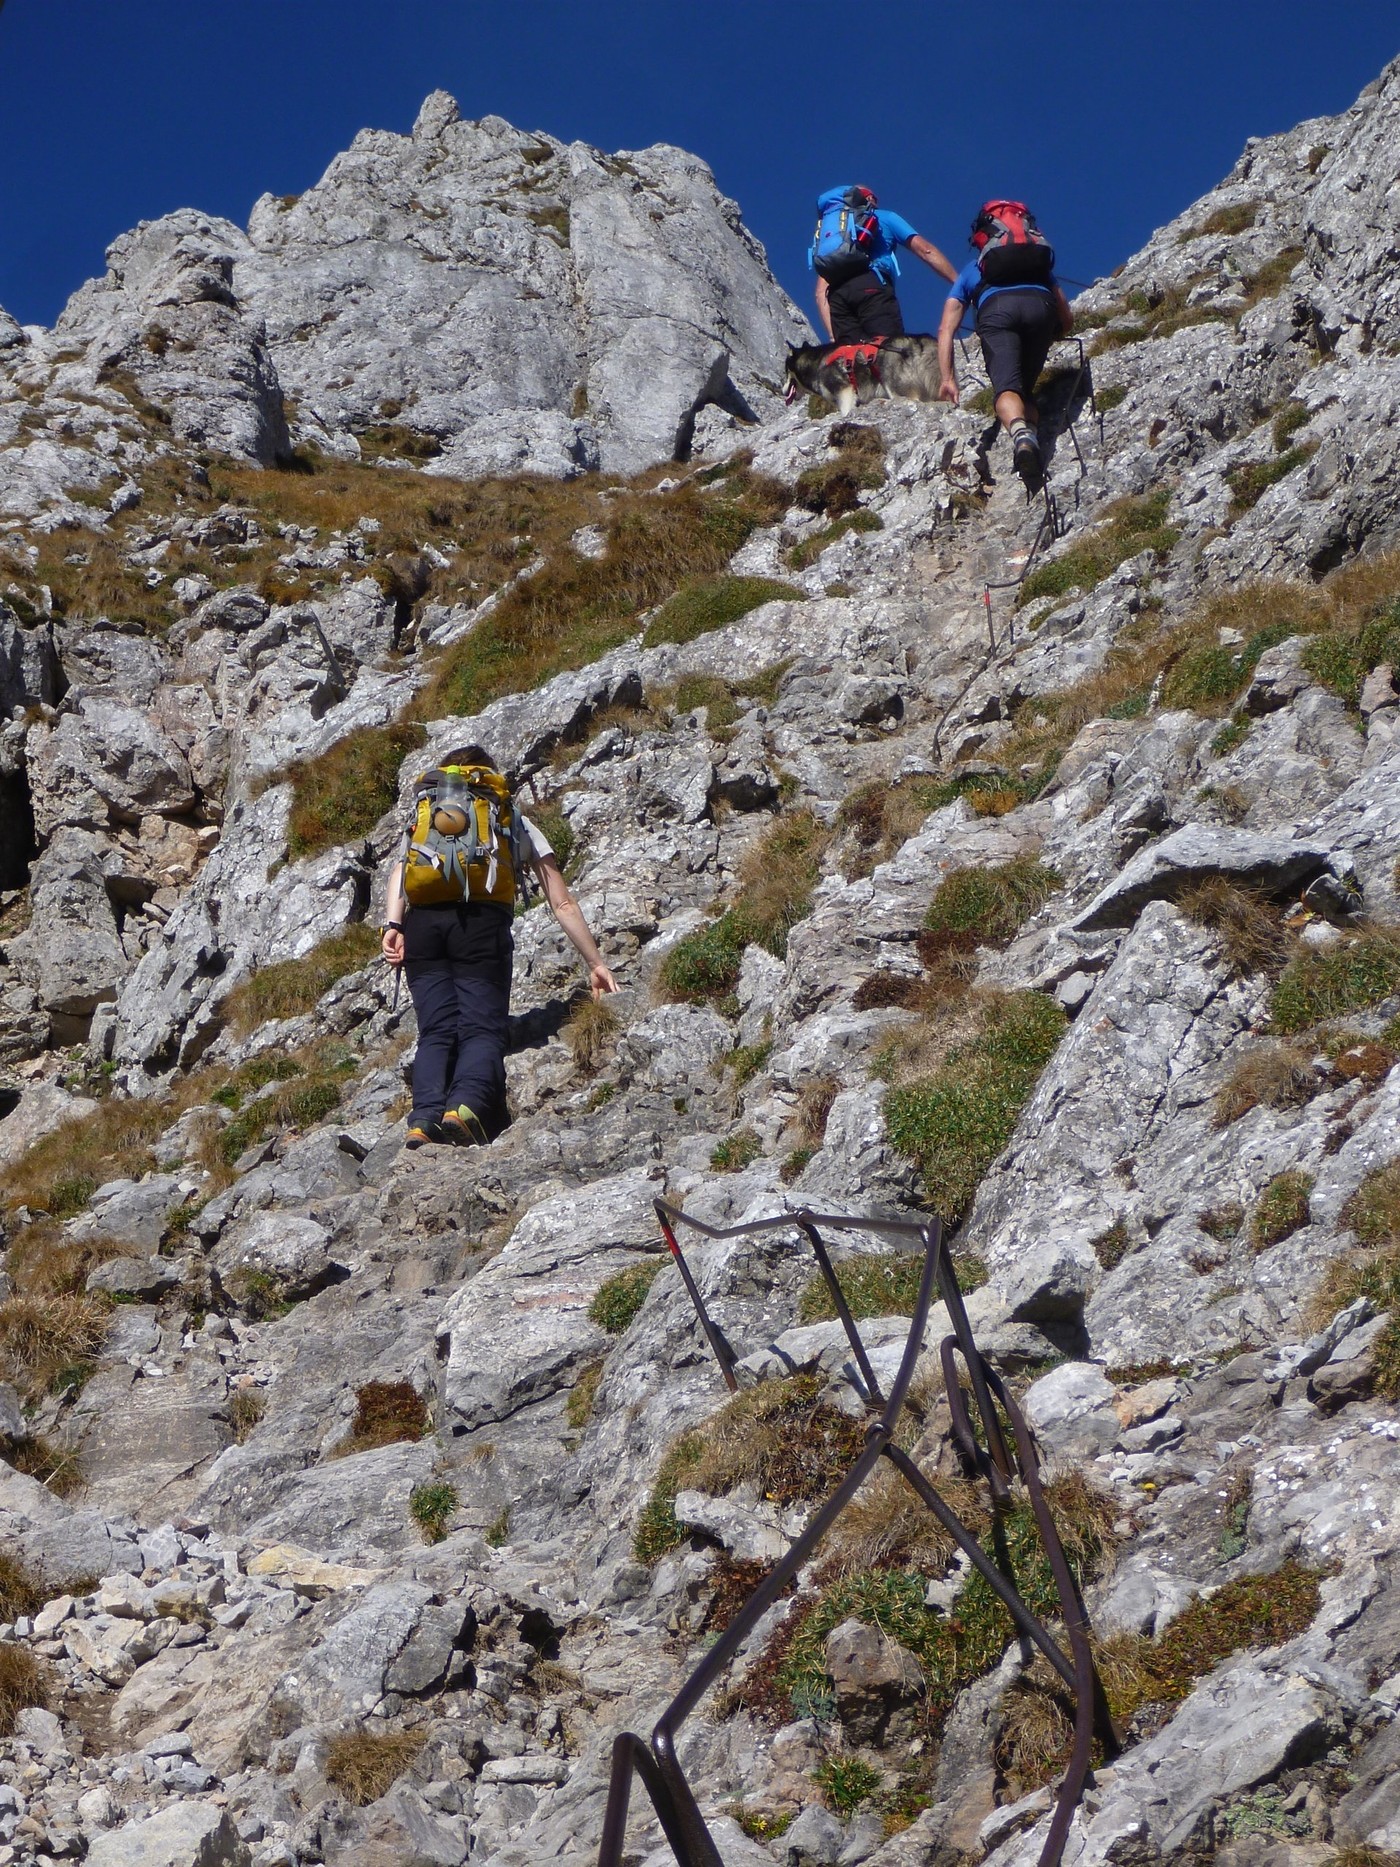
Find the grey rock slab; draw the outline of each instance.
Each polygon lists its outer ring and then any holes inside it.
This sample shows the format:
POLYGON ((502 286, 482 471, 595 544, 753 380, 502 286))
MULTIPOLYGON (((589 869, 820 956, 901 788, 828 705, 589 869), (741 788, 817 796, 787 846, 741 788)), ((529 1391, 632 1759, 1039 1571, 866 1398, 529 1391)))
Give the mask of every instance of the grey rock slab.
POLYGON ((1076 1863, 1109 1860, 1130 1834, 1165 1855, 1182 1846, 1214 1803, 1273 1778, 1282 1768, 1311 1761, 1325 1751, 1341 1724, 1336 1700, 1324 1687, 1296 1673, 1270 1669, 1265 1661, 1253 1660, 1221 1671, 1200 1684, 1164 1730, 1135 1750, 1116 1767, 1113 1783, 1097 1812, 1084 1821, 1066 1857, 1076 1863))
POLYGON ((1021 1403, 1025 1416, 1038 1441, 1054 1455, 1087 1458, 1109 1449, 1121 1427, 1115 1404, 1118 1392, 1096 1364, 1068 1361, 1030 1385, 1021 1403))
POLYGON ((226 1810, 211 1803, 177 1802, 156 1814, 94 1837, 85 1856, 90 1867, 251 1867, 253 1855, 237 1833, 226 1810))
POLYGON ((211 1260, 223 1284, 236 1291, 249 1272, 272 1278, 284 1298, 293 1302, 306 1299, 348 1271, 333 1249, 330 1231, 313 1219, 276 1210, 241 1219, 224 1230, 211 1260))
POLYGON ((1400 1723, 1391 1722, 1370 1740, 1353 1763, 1354 1785, 1336 1806, 1332 1819, 1338 1839, 1393 1851, 1400 1836, 1400 1723))
POLYGON ((24 1086, 20 1091, 18 1100, 0 1120, 0 1167, 4 1167, 21 1158, 28 1148, 65 1121, 78 1119, 91 1113, 98 1105, 92 1098, 72 1095, 54 1082, 38 1081, 24 1086))
POLYGON ((106 1261, 90 1273, 85 1286, 88 1292, 104 1292, 112 1295, 142 1299, 157 1298, 180 1281, 180 1269, 169 1260, 122 1257, 106 1261))
POLYGON ((841 1855, 846 1839, 845 1828, 838 1818, 819 1803, 810 1803, 799 1813, 782 1838, 784 1867, 834 1867, 841 1855))
POLYGON ((599 1181, 575 1193, 541 1201, 524 1218, 497 1259, 448 1301, 439 1330, 445 1341, 444 1400, 457 1431, 502 1419, 569 1384, 574 1370, 604 1351, 608 1338, 586 1312, 596 1292, 609 1277, 639 1262, 659 1244, 650 1203, 661 1189, 653 1169, 645 1168, 599 1181))
POLYGON ((1333 856, 1327 848, 1279 836, 1261 836, 1248 832, 1193 824, 1169 834, 1140 851, 1073 921, 1077 931, 1132 923, 1148 900, 1172 900, 1194 884, 1212 877, 1222 877, 1239 886, 1260 889, 1277 897, 1297 892, 1324 873, 1335 872, 1333 856))

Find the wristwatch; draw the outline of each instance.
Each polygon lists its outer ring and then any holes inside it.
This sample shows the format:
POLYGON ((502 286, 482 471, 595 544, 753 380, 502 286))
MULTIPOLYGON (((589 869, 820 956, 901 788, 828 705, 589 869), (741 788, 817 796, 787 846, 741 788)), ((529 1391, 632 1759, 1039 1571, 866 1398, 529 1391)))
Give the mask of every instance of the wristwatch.
POLYGON ((395 931, 400 933, 404 933, 404 922, 391 920, 384 922, 382 932, 395 931))

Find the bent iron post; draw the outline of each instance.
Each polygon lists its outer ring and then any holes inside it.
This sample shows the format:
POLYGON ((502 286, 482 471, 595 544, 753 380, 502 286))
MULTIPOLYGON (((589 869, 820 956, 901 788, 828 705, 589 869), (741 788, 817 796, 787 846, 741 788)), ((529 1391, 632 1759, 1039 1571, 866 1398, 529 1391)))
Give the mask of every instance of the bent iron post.
POLYGON ((623 1732, 615 1740, 597 1867, 621 1867, 633 1778, 640 1776, 679 1867, 723 1867, 722 1859, 676 1756, 676 1734, 792 1579, 796 1576, 879 1462, 888 1459, 996 1593, 1022 1638, 1037 1647, 1074 1695, 1073 1752, 1062 1780, 1038 1867, 1058 1867, 1068 1830, 1086 1781, 1095 1734, 1110 1757, 1120 1748, 1089 1648, 1087 1616, 1042 1490, 1034 1441, 1016 1404, 976 1347, 940 1223, 856 1218, 803 1211, 729 1227, 715 1227, 662 1200, 655 1201, 657 1219, 728 1389, 737 1390, 734 1351, 711 1315, 678 1241, 676 1226, 687 1227, 713 1241, 794 1228, 809 1241, 847 1341, 872 1417, 867 1426, 865 1448, 799 1537, 696 1666, 653 1728, 650 1743, 635 1733, 623 1732), (1013 1476, 1023 1484, 1055 1581, 1069 1652, 1026 1606, 1012 1576, 988 1556, 975 1536, 893 1440, 913 1379, 935 1290, 946 1305, 953 1329, 940 1348, 956 1447, 967 1473, 987 1482, 995 1512, 1008 1505, 1013 1476), (819 1227, 900 1238, 921 1245, 925 1259, 911 1324, 890 1394, 883 1397, 823 1240, 819 1227), (966 1368, 985 1444, 978 1445, 957 1368, 958 1355, 966 1368), (1002 1415, 1010 1424, 1015 1456, 1006 1441, 1002 1415))

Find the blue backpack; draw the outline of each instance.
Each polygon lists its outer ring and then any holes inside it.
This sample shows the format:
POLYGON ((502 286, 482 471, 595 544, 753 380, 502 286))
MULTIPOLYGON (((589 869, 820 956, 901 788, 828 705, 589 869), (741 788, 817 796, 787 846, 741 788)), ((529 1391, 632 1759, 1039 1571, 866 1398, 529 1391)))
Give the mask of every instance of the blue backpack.
POLYGON ((818 218, 809 257, 812 269, 832 287, 870 268, 873 253, 879 238, 879 224, 875 211, 877 197, 866 187, 853 185, 827 190, 817 200, 818 218))

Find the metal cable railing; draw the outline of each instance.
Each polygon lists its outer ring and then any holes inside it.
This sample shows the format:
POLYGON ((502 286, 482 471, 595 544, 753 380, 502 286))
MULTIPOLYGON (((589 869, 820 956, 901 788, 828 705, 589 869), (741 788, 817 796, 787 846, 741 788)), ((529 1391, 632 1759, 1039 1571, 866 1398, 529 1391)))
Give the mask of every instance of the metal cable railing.
POLYGON ((1074 1696, 1074 1737, 1039 1866, 1056 1867, 1088 1773, 1095 1735, 1109 1757, 1120 1748, 1089 1648, 1087 1615, 1041 1486, 1038 1458, 1028 1427, 1002 1382, 977 1349, 940 1224, 800 1212, 728 1227, 713 1226, 660 1199, 654 1203, 662 1231, 728 1389, 737 1390, 735 1352, 712 1317, 681 1248, 675 1228, 684 1226, 713 1241, 796 1228, 810 1244, 853 1357, 872 1417, 867 1427, 865 1448, 790 1548, 699 1662, 655 1725, 649 1741, 630 1731, 615 1739, 597 1867, 620 1867, 633 1780, 640 1776, 679 1867, 723 1867, 723 1862, 676 1755, 676 1733, 747 1641, 759 1621, 802 1568, 883 1457, 897 1470, 1001 1601, 1021 1637, 1037 1647, 1074 1696), (935 1291, 948 1309, 952 1329, 939 1348, 955 1445, 966 1476, 986 1482, 996 1516, 1007 1510, 1013 1478, 1023 1485, 1053 1576, 1069 1652, 1022 1599, 1013 1574, 988 1556, 978 1539, 894 1440, 915 1372, 935 1291), (917 1300, 898 1368, 888 1395, 882 1392, 819 1228, 869 1233, 919 1244, 924 1258, 917 1300), (979 1445, 957 1365, 962 1357, 984 1441, 979 1445), (1010 1424, 1012 1445, 1008 1445, 1002 1417, 1010 1424))

